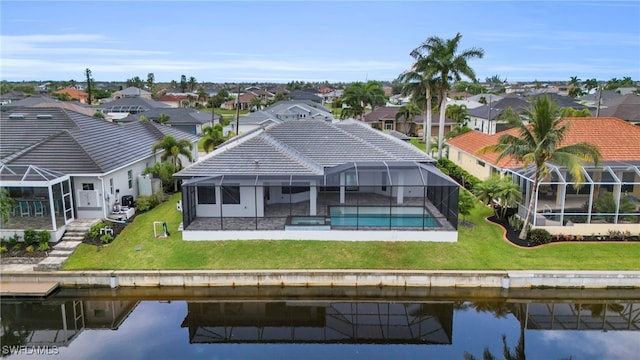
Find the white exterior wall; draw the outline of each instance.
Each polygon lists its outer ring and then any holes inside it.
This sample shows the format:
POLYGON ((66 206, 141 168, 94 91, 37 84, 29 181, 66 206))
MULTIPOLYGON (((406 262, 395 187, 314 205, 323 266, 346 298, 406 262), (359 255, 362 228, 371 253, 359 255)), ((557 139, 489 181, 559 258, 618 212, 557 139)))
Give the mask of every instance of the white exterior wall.
POLYGON ((104 217, 104 208, 107 203, 102 187, 102 184, 97 175, 93 177, 72 177, 72 184, 74 190, 72 195, 75 207, 76 207, 76 217, 80 219, 95 219, 104 217), (94 189, 95 190, 83 190, 83 184, 92 184, 94 189))

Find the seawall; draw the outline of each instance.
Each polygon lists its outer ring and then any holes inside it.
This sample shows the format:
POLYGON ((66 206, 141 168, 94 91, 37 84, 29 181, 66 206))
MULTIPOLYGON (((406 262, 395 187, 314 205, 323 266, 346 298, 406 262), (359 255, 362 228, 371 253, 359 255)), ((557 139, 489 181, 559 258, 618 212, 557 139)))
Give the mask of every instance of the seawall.
POLYGON ((412 271, 386 270, 251 270, 247 271, 227 270, 195 270, 191 271, 169 270, 115 270, 113 271, 83 271, 3 272, 0 276, 2 282, 46 282, 57 281, 61 287, 161 287, 167 286, 200 287, 241 287, 245 286, 260 287, 318 287, 344 286, 353 287, 423 287, 478 288, 567 288, 590 289, 625 288, 640 288, 640 271, 562 271, 524 270, 502 271, 428 271, 416 270, 412 271))

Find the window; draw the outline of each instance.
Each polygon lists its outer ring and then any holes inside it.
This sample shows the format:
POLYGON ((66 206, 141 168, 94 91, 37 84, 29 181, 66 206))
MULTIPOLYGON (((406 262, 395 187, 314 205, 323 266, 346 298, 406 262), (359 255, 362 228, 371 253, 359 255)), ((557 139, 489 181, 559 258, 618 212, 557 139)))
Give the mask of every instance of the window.
POLYGON ((485 165, 485 162, 478 160, 477 159, 477 164, 480 166, 485 167, 486 163, 485 165))
POLYGON ((386 122, 385 125, 385 130, 393 130, 393 123, 389 122, 386 122))
POLYGON ((238 186, 223 186, 221 187, 222 195, 222 203, 225 204, 240 204, 240 187, 238 186))
POLYGON ((94 184, 92 183, 82 183, 82 190, 94 190, 94 184))
POLYGON ((127 174, 128 180, 128 188, 131 189, 133 188, 133 179, 132 170, 128 170, 127 174))
POLYGON ((110 178, 109 181, 110 190, 110 194, 114 194, 114 182, 113 178, 110 178))
POLYGON ((198 186, 197 188, 198 204, 215 204, 216 202, 215 191, 215 186, 198 186))
POLYGON ((462 162, 462 151, 458 150, 457 156, 457 160, 459 163, 462 162))

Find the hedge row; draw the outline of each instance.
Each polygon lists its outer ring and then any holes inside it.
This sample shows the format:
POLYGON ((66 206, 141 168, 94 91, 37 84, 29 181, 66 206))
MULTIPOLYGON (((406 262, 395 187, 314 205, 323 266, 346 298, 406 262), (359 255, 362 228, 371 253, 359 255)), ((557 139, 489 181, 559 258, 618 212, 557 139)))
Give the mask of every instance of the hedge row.
POLYGON ((481 180, 466 171, 448 159, 446 158, 440 158, 437 163, 437 167, 444 173, 448 175, 452 178, 457 182, 462 185, 467 189, 471 191, 476 184, 481 182, 481 180))

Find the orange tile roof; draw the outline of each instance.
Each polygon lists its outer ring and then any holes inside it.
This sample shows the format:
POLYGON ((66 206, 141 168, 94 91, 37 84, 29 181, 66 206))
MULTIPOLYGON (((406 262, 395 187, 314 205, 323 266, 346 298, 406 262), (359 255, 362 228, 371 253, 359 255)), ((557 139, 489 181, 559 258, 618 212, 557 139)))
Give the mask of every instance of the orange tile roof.
MULTIPOLYGON (((567 118, 563 121, 570 123, 569 130, 565 133, 565 137, 560 146, 565 146, 581 142, 586 142, 592 144, 598 148, 601 154, 601 162, 640 161, 640 127, 615 117, 580 117, 576 118, 567 118)), ((499 137, 504 134, 517 135, 517 129, 509 129, 492 135, 488 135, 475 130, 446 141, 449 145, 471 154, 483 160, 501 168, 517 168, 523 166, 510 158, 502 159, 498 164, 497 159, 498 153, 477 154, 478 150, 485 146, 497 144, 499 137)))
POLYGON ((57 94, 61 94, 65 93, 69 95, 70 98, 75 99, 84 99, 88 98, 88 93, 84 92, 85 91, 80 91, 74 88, 65 88, 54 92, 57 94))

